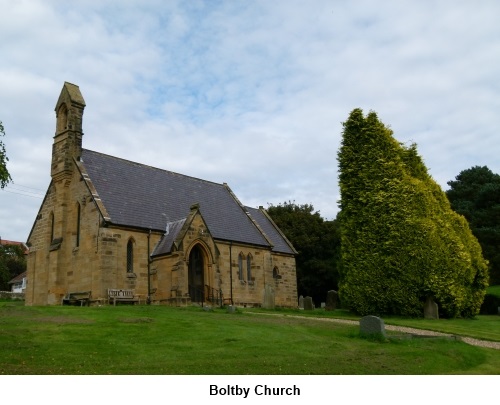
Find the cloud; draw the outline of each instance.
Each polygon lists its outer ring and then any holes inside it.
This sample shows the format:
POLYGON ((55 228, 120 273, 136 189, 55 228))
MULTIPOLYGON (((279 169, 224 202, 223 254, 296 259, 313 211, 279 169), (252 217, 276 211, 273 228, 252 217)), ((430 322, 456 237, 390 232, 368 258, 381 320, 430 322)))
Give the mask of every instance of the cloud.
MULTIPOLYGON (((382 121, 391 126, 398 141, 416 142, 431 174, 443 187, 461 171, 475 165, 486 165, 496 173, 500 172, 497 148, 500 128, 498 71, 500 62, 500 28, 495 20, 500 8, 496 1, 473 3, 463 1, 419 2, 338 2, 324 1, 275 3, 264 1, 245 2, 121 1, 93 1, 77 2, 6 0, 0 19, 0 35, 3 41, 0 62, 0 119, 5 124, 9 169, 16 184, 42 190, 49 184, 50 156, 55 126, 54 107, 64 80, 79 85, 87 105, 84 116, 84 147, 162 168, 218 182, 227 182, 243 203, 253 206, 289 201, 312 204, 325 218, 335 218, 339 196, 336 155, 341 139, 342 123, 353 108, 376 111, 382 121)), ((26 240, 41 200, 6 191, 0 191, 0 234, 3 238, 26 240)))

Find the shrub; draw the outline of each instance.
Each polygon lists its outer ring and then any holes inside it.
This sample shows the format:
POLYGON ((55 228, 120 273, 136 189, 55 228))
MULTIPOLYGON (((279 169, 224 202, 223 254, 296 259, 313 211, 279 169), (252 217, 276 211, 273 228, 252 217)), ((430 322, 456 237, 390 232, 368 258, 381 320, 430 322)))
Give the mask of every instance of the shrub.
POLYGON ((470 230, 466 220, 452 210, 445 194, 429 174, 414 144, 406 148, 392 137, 393 132, 380 121, 375 113, 371 112, 365 117, 360 109, 354 109, 344 124, 342 144, 338 157, 340 173, 341 207, 340 219, 341 227, 341 250, 342 264, 339 294, 341 299, 348 307, 361 315, 379 315, 390 314, 416 317, 422 316, 424 301, 431 295, 439 305, 441 313, 446 317, 473 316, 478 313, 488 284, 487 263, 482 256, 480 246, 470 230))

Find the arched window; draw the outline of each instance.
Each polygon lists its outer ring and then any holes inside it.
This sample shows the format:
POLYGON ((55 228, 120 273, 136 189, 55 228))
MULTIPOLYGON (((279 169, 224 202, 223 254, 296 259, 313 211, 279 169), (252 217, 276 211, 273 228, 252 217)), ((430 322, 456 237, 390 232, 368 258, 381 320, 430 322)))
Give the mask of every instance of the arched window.
POLYGON ((252 261, 252 256, 249 254, 247 257, 246 263, 247 267, 247 279, 248 281, 252 281, 251 265, 252 261))
POLYGON ((133 253, 134 244, 132 239, 130 239, 127 244, 127 273, 132 273, 134 272, 133 259, 134 254, 133 253))
POLYGON ((62 104, 59 109, 57 115, 57 127, 56 129, 58 133, 63 131, 67 128, 68 112, 67 108, 65 104, 62 104))
POLYGON ((273 270, 273 278, 276 279, 281 279, 281 274, 280 276, 278 267, 274 267, 273 270))
POLYGON ((50 217, 50 242, 51 244, 54 239, 54 214, 55 213, 51 212, 50 217))
POLYGON ((243 265, 243 260, 244 256, 243 253, 240 253, 238 257, 238 276, 239 280, 244 280, 243 265))
POLYGON ((79 203, 77 203, 76 212, 76 239, 75 246, 78 247, 79 247, 80 241, 80 237, 81 213, 81 207, 79 203))

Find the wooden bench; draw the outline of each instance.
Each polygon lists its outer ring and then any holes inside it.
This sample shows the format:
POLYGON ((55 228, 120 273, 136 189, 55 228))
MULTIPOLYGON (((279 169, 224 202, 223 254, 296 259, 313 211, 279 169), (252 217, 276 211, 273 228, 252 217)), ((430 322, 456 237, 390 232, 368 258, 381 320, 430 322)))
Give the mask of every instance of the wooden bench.
POLYGON ((108 289, 108 300, 111 305, 112 302, 115 307, 117 302, 123 302, 130 303, 134 304, 140 301, 138 297, 134 295, 134 290, 126 289, 108 289))
POLYGON ((89 306, 91 299, 91 291, 83 291, 81 292, 70 292, 65 295, 62 299, 62 305, 76 305, 85 306, 83 305, 89 306))

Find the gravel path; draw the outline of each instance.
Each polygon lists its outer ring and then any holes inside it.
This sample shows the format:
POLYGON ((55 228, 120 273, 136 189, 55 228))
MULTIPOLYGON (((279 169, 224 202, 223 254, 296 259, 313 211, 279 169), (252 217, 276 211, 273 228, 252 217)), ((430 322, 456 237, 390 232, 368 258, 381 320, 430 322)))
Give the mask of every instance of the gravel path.
MULTIPOLYGON (((466 343, 471 345, 500 350, 500 342, 489 341, 466 337, 463 337, 444 333, 427 330, 405 327, 390 325, 385 325, 386 330, 394 331, 409 334, 423 336, 437 336, 450 337, 454 336, 466 343)), ((277 314, 257 313, 247 312, 249 313, 258 315, 285 316, 290 318, 311 319, 320 321, 353 325, 359 325, 359 321, 348 320, 344 319, 332 318, 308 317, 301 316, 277 314)))

